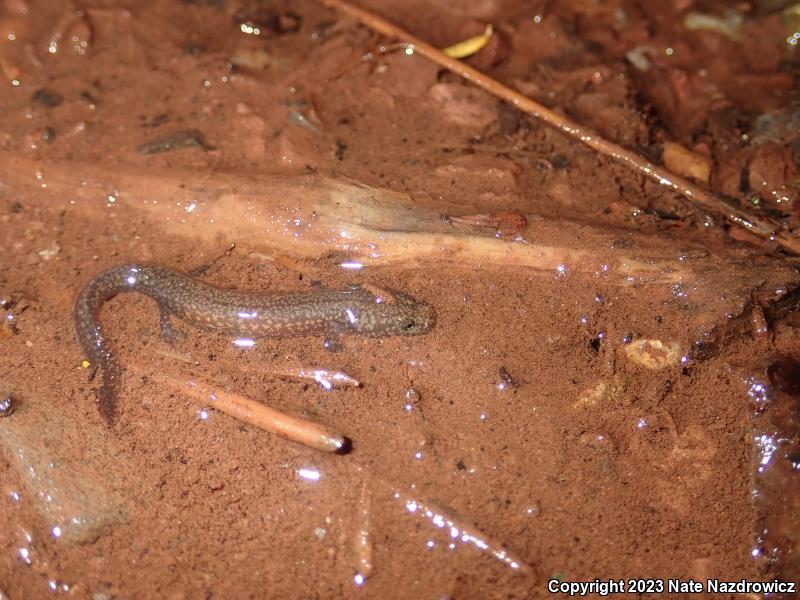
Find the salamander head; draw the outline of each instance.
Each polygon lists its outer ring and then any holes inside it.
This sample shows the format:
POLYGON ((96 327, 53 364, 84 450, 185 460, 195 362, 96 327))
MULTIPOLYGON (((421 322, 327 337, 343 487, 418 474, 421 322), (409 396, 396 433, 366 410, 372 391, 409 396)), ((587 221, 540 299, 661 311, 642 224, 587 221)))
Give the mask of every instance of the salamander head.
POLYGON ((436 312, 432 306, 418 301, 407 295, 399 292, 391 292, 390 298, 377 298, 366 307, 354 314, 354 318, 350 319, 348 314, 349 328, 361 335, 371 337, 398 336, 409 336, 425 334, 432 330, 436 322, 436 312))

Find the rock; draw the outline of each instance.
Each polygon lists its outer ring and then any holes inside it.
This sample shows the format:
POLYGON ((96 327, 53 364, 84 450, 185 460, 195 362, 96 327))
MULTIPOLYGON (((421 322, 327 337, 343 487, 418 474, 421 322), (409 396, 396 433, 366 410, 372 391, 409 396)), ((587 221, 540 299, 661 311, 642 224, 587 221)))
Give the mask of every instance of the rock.
POLYGON ((635 110, 616 105, 615 99, 604 93, 584 93, 573 104, 572 110, 580 121, 592 127, 605 137, 628 146, 633 146, 642 144, 646 141, 648 133, 647 128, 635 110))
POLYGON ((247 160, 254 162, 259 162, 263 161, 267 151, 266 142, 267 134, 265 121, 259 116, 250 114, 236 118, 235 126, 238 131, 237 137, 239 146, 247 160))
POLYGON ((32 95, 31 100, 36 103, 47 108, 53 108, 63 104, 63 96, 57 91, 47 88, 41 88, 32 95))
POLYGON ((520 75, 531 71, 531 66, 559 56, 563 56, 574 50, 576 46, 574 37, 565 27, 556 11, 535 11, 541 14, 517 22, 510 36, 511 51, 508 59, 509 71, 520 75))
POLYGON ((278 137, 279 146, 278 149, 277 162, 280 167, 301 168, 317 168, 317 153, 315 149, 315 134, 311 131, 307 129, 299 127, 287 127, 281 131, 278 137))
POLYGON ((239 48, 233 52, 230 58, 230 63, 237 67, 248 68, 257 71, 261 71, 265 70, 272 65, 274 61, 270 54, 261 48, 239 48))
POLYGON ((110 461, 116 461, 119 453, 106 432, 90 424, 73 422, 64 412, 52 408, 52 404, 44 400, 28 399, 15 414, 0 421, 0 449, 26 487, 33 506, 47 523, 49 535, 68 543, 86 543, 93 542, 116 524, 124 520, 129 508, 128 502, 108 465, 110 461), (80 444, 79 459, 75 458, 76 453, 65 450, 80 444))
POLYGON ((602 404, 607 405, 602 408, 607 410, 609 404, 613 404, 619 402, 624 394, 625 390, 625 382, 619 374, 615 374, 610 380, 600 380, 595 384, 588 387, 579 395, 573 406, 575 408, 590 408, 602 404))
POLYGON ((676 139, 689 139, 704 128, 710 109, 714 106, 719 109, 723 102, 720 98, 720 91, 713 81, 696 73, 674 68, 650 69, 647 77, 643 78, 639 84, 642 94, 655 108, 676 139))
POLYGON ((798 198, 797 190, 792 189, 798 179, 798 172, 795 166, 790 150, 774 142, 767 142, 757 148, 749 164, 748 182, 751 190, 756 193, 766 202, 772 205, 772 208, 788 210, 798 198))
POLYGON ((679 364, 680 358, 680 348, 677 342, 665 343, 656 339, 639 339, 625 346, 625 351, 628 358, 634 362, 649 369, 658 370, 679 364))
POLYGON ((485 93, 471 86, 460 83, 439 83, 429 87, 429 95, 439 106, 442 116, 447 120, 456 124, 477 129, 483 129, 497 119, 496 102, 485 93))
MULTIPOLYGON (((410 56, 403 52, 396 52, 385 55, 380 55, 374 60, 373 79, 376 84, 371 88, 379 88, 386 93, 397 99, 406 98, 420 99, 425 98, 431 85, 437 82, 438 66, 416 53, 410 56)), ((370 89, 369 94, 374 95, 376 90, 370 89)))

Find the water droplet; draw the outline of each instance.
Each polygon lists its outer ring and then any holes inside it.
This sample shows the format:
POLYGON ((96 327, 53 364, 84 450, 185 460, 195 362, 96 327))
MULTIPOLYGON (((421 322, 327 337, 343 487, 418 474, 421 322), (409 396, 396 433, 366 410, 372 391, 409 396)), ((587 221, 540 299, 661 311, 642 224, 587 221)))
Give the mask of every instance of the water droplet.
POLYGON ((14 398, 10 395, 4 395, 0 401, 0 417, 8 417, 15 411, 16 407, 16 403, 14 398))
POLYGON ((597 432, 584 432, 579 437, 580 442, 592 448, 607 450, 614 450, 614 444, 610 437, 606 434, 597 432))
POLYGON ((297 470, 298 476, 306 480, 311 481, 319 481, 321 478, 321 474, 318 470, 310 468, 302 468, 297 470))

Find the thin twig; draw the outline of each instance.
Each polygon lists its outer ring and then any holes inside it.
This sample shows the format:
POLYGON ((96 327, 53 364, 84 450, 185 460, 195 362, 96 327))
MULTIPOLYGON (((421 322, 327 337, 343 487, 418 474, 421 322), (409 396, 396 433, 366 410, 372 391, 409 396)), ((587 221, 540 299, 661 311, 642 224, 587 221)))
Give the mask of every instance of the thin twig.
MULTIPOLYGON (((286 366, 282 367, 262 367, 250 369, 244 368, 240 370, 246 373, 264 378, 270 377, 300 381, 314 381, 327 390, 348 387, 361 387, 361 382, 343 371, 313 366, 286 366)), ((196 365, 200 364, 189 355, 167 348, 156 348, 154 352, 164 357, 176 360, 187 364, 196 365)))
POLYGON ((370 12, 342 0, 320 0, 324 5, 339 10, 385 36, 405 41, 416 52, 450 71, 460 75, 482 89, 504 100, 563 133, 680 194, 696 205, 708 211, 723 215, 727 220, 746 229, 762 238, 776 241, 783 249, 800 255, 800 240, 779 225, 768 220, 755 217, 736 207, 722 198, 702 188, 688 180, 650 162, 641 156, 601 137, 594 131, 564 116, 505 86, 496 80, 460 61, 449 57, 440 50, 401 28, 370 12))
POLYGON ((326 390, 337 388, 353 387, 357 388, 361 387, 361 382, 343 371, 308 365, 294 366, 288 365, 286 366, 273 366, 253 368, 239 367, 240 371, 263 379, 270 378, 275 378, 299 381, 314 381, 326 390))
POLYGON ((371 497, 372 495, 369 475, 365 475, 361 488, 359 499, 356 506, 356 517, 357 523, 355 545, 354 543, 356 558, 356 576, 366 579, 371 575, 373 568, 373 541, 371 533, 371 497))
POLYGON ((170 348, 162 347, 155 347, 154 353, 164 357, 192 365, 198 365, 199 361, 195 360, 188 354, 179 352, 170 348))
POLYGON ((485 534, 473 525, 449 512, 429 502, 425 502, 417 497, 393 487, 388 481, 378 479, 377 482, 392 490, 391 498, 404 504, 407 512, 431 522, 438 528, 444 528, 452 538, 459 539, 462 543, 474 546, 478 551, 488 554, 511 569, 527 574, 532 574, 532 568, 497 541, 485 534))
POLYGON ((314 381, 327 390, 334 388, 347 387, 361 387, 360 381, 342 371, 310 366, 306 367, 294 367, 288 366, 281 368, 272 368, 265 371, 264 374, 286 379, 303 380, 309 380, 314 381))
POLYGON ((187 395, 204 406, 210 406, 239 420, 254 426, 280 435, 288 439, 322 451, 337 453, 345 453, 349 450, 350 442, 344 435, 321 424, 281 412, 253 399, 192 377, 180 379, 163 372, 150 372, 134 363, 133 368, 159 385, 187 395))

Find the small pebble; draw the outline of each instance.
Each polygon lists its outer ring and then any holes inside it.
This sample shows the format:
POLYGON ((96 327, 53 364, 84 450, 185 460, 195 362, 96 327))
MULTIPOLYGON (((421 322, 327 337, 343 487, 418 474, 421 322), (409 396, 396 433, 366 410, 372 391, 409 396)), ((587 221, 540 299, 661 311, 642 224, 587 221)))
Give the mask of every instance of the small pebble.
POLYGON ((499 375, 501 379, 504 384, 510 387, 517 387, 518 383, 517 381, 504 366, 501 366, 499 370, 499 375))
POLYGON ((196 129, 188 129, 175 132, 165 137, 157 139, 142 145, 137 149, 138 153, 144 155, 150 155, 169 151, 177 149, 190 148, 198 148, 208 152, 216 148, 208 143, 203 133, 196 129))
POLYGON ((45 88, 37 90, 33 95, 31 100, 43 106, 50 108, 58 106, 63 102, 63 96, 59 93, 53 90, 45 88))
POLYGON ((537 502, 532 504, 526 507, 525 512, 526 515, 534 517, 539 515, 540 513, 540 508, 537 502))
POLYGON ((47 143, 52 143, 56 138, 56 133, 54 128, 48 126, 43 129, 42 134, 42 140, 47 143))
POLYGON ((562 170, 566 169, 570 167, 570 160, 566 156, 562 155, 556 155, 551 159, 551 163, 554 169, 558 170, 562 170))

